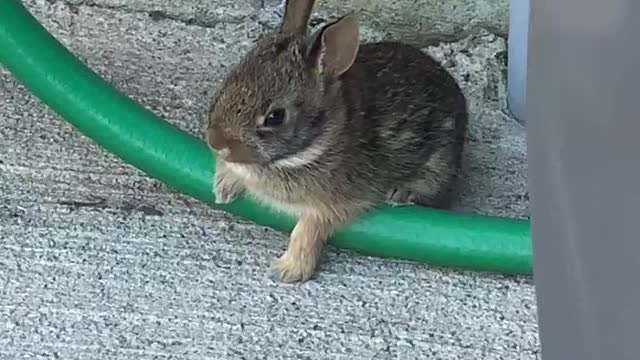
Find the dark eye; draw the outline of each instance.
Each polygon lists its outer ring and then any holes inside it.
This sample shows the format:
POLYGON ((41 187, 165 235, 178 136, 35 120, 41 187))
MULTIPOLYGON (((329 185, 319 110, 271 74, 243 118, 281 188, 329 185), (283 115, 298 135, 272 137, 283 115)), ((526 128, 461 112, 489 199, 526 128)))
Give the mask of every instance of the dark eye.
POLYGON ((264 122, 264 126, 271 127, 273 127, 281 125, 284 121, 286 116, 286 112, 285 109, 279 108, 275 108, 277 109, 274 109, 265 117, 264 122))

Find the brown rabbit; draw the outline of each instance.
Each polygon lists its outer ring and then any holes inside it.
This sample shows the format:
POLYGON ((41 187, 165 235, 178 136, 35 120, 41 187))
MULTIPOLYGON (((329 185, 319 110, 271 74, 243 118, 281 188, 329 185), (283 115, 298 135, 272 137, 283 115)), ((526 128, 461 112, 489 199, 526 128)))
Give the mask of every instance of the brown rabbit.
POLYGON ((314 4, 313 0, 288 0, 280 30, 262 36, 251 51, 231 71, 223 83, 209 113, 207 141, 217 156, 214 190, 218 203, 228 203, 245 190, 259 200, 298 217, 298 221, 290 236, 289 249, 275 262, 276 275, 284 282, 306 281, 314 274, 323 242, 338 228, 380 203, 408 203, 439 208, 447 206, 452 188, 459 171, 468 115, 465 97, 456 82, 445 69, 418 49, 398 42, 360 44, 358 24, 354 15, 345 15, 308 36, 308 22, 314 4))

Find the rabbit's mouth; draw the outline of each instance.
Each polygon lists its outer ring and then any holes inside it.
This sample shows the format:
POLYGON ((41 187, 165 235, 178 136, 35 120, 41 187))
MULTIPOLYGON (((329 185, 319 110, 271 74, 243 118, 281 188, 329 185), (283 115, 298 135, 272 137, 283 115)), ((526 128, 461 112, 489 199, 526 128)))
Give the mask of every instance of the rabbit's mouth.
POLYGON ((218 157, 228 163, 232 163, 249 164, 256 163, 257 159, 256 151, 250 147, 238 141, 224 139, 223 141, 214 141, 215 137, 209 137, 208 142, 209 146, 218 157))
POLYGON ((230 163, 247 165, 256 163, 256 158, 253 151, 252 151, 245 146, 236 146, 232 148, 225 148, 217 152, 218 156, 220 156, 225 162, 230 163))

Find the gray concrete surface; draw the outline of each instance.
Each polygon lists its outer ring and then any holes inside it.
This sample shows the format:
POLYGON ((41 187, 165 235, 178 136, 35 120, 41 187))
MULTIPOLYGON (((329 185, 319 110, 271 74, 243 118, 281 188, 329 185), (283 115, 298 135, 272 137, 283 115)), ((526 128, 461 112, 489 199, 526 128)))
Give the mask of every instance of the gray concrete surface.
MULTIPOLYGON (((165 188, 91 143, 33 97, 4 70, 0 70, 0 314, 0 359, 448 359, 537 359, 539 350, 534 289, 531 279, 448 271, 419 264, 370 258, 328 247, 325 261, 317 279, 301 286, 285 286, 268 279, 267 267, 286 245, 286 236, 221 213, 165 188)), ((220 8, 221 20, 209 23, 183 21, 188 15, 177 11, 172 17, 160 17, 139 9, 68 4, 43 0, 27 0, 30 9, 60 39, 96 71, 142 104, 188 131, 201 135, 208 95, 230 65, 243 53, 262 28, 253 16, 232 17, 220 8)), ((504 111, 505 41, 491 34, 479 32, 458 42, 425 49, 449 67, 465 89, 473 116, 467 155, 467 178, 458 210, 519 217, 528 216, 524 130, 504 111)), ((373 28, 364 30, 368 39, 381 35, 373 28)))
POLYGON ((508 20, 509 0, 423 0, 419 1, 405 0, 320 0, 318 4, 319 13, 333 15, 351 11, 355 12, 359 17, 379 30, 396 37, 405 37, 412 38, 417 35, 419 39, 433 32, 444 34, 466 34, 477 28, 484 27, 505 35, 508 30, 508 20))
MULTIPOLYGON (((362 20, 387 36, 400 37, 419 43, 431 38, 432 34, 461 36, 469 33, 478 28, 486 28, 506 36, 508 30, 509 0, 424 0, 420 1, 406 0, 317 0, 315 17, 322 18, 343 14, 347 12, 355 12, 362 20)), ((95 6, 126 11, 143 11, 185 22, 203 25, 211 25, 223 21, 239 22, 247 18, 268 18, 282 14, 282 0, 113 0, 49 0, 49 2, 64 2, 70 4, 95 6)))

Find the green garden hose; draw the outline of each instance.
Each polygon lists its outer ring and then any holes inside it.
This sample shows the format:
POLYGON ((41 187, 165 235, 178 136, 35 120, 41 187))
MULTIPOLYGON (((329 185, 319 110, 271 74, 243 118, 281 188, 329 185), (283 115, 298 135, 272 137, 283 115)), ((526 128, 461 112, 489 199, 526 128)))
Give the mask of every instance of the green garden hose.
MULTIPOLYGON (((243 196, 229 205, 216 205, 211 191, 214 168, 214 157, 202 140, 183 131, 155 115, 117 90, 82 63, 47 31, 28 11, 19 0, 0 0, 0 62, 34 94, 82 133, 126 162, 179 191, 205 202, 211 206, 275 229, 288 232, 294 227, 295 219, 278 213, 243 196)), ((367 255, 416 261, 438 266, 513 274, 531 274, 532 255, 528 221, 436 210, 413 206, 381 206, 340 230, 330 240, 331 244, 367 255)))

